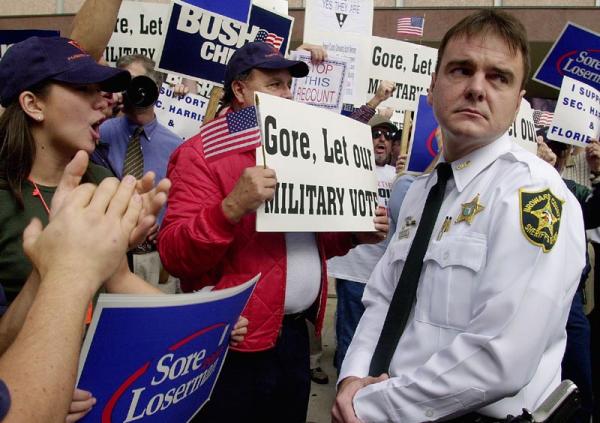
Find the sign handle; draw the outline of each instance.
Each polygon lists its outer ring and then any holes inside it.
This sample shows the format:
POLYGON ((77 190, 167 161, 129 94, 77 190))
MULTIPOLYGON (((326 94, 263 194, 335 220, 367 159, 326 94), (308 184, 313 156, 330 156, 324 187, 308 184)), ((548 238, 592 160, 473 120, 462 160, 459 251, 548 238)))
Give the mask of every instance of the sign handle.
POLYGON ((209 102, 207 107, 207 111, 205 115, 203 120, 203 124, 207 123, 214 119, 219 105, 219 102, 223 94, 223 88, 218 86, 213 86, 211 90, 209 102))
POLYGON ((404 116, 402 132, 400 150, 400 154, 408 154, 409 138, 411 132, 412 124, 412 111, 408 110, 404 110, 404 116))

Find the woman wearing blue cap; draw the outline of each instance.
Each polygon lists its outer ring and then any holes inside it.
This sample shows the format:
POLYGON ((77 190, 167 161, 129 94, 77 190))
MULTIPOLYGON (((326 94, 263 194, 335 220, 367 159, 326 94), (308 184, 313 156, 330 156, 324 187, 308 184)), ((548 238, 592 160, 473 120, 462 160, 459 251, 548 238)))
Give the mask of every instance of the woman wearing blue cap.
MULTIPOLYGON (((0 284, 6 291, 10 303, 23 291, 0 325, 0 355, 6 350, 20 329, 26 314, 39 286, 39 281, 23 251, 21 234, 34 216, 47 225, 53 207, 54 193, 66 167, 80 149, 92 153, 99 138, 98 128, 104 117, 102 110, 107 104, 102 92, 115 92, 124 90, 131 79, 128 72, 99 65, 72 40, 57 37, 47 38, 32 37, 11 47, 0 61, 0 103, 5 109, 0 118, 0 284)), ((164 204, 169 184, 166 180, 146 197, 149 214, 138 223, 138 238, 143 238, 155 219, 156 212, 164 204)), ((129 290, 154 292, 153 288, 129 272, 124 259, 117 278, 105 287, 110 290, 129 290)), ((83 175, 83 181, 97 184, 111 174, 104 168, 90 164, 83 175)), ((80 411, 84 411, 94 402, 90 394, 83 394, 82 401, 73 401, 69 420, 74 421, 80 411)), ((80 170, 85 169, 86 157, 80 170)))

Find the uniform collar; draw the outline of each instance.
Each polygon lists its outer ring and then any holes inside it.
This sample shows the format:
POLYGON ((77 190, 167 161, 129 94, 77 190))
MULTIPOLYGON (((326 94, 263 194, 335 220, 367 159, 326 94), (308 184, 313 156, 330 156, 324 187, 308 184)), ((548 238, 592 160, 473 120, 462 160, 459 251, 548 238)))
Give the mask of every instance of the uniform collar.
MULTIPOLYGON (((144 136, 140 138, 142 139, 146 138, 150 142, 153 134, 153 133, 156 128, 158 123, 156 117, 152 121, 144 125, 143 124, 144 132, 144 136)), ((138 125, 131 121, 125 116, 126 125, 127 125, 128 132, 131 136, 139 125, 138 125)))
MULTIPOLYGON (((458 192, 462 192, 465 187, 482 171, 492 163, 499 157, 510 150, 512 143, 513 142, 507 132, 486 146, 477 149, 466 156, 451 163, 453 174, 453 178, 458 192)), ((431 172, 428 177, 428 186, 431 182, 431 176, 436 172, 431 172)), ((446 161, 443 157, 440 161, 446 161)))

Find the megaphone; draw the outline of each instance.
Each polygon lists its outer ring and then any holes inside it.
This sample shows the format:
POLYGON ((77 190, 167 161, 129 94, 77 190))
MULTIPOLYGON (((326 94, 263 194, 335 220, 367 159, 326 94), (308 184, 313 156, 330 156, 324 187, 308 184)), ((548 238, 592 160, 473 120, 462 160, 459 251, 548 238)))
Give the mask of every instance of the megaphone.
POLYGON ((155 104, 159 95, 159 91, 155 82, 151 78, 141 75, 131 79, 129 86, 123 94, 123 99, 125 104, 138 108, 145 108, 155 104))

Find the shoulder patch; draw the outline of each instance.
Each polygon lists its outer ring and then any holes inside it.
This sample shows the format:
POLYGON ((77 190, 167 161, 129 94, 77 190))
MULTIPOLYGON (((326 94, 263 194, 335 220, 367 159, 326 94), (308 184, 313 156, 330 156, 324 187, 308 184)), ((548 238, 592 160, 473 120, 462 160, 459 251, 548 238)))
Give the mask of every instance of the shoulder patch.
POLYGON ((548 188, 543 190, 530 192, 519 189, 520 211, 520 219, 522 232, 527 240, 534 245, 541 247, 544 253, 549 252, 555 244, 558 237, 559 230, 562 213, 562 204, 565 202, 557 197, 548 188))

